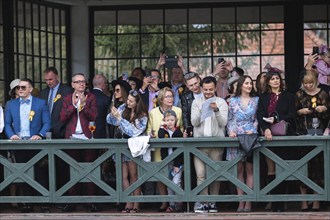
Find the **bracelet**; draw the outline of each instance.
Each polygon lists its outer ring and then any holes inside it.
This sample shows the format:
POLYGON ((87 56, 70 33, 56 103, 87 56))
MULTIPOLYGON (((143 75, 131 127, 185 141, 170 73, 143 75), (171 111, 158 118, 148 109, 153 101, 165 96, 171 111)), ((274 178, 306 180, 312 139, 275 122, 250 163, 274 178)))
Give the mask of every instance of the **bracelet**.
POLYGON ((217 112, 219 111, 219 110, 218 106, 215 110, 212 111, 217 112))

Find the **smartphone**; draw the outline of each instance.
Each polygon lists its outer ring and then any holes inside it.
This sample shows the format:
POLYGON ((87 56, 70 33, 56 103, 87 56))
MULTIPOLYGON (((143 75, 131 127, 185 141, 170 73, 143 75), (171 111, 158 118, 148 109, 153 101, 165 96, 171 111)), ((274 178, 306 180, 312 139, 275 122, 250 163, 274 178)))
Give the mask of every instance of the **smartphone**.
POLYGON ((146 76, 146 77, 150 77, 151 75, 150 70, 146 69, 145 68, 146 76))
POLYGON ((177 64, 178 60, 178 56, 174 55, 176 56, 165 56, 165 67, 168 68, 173 68, 178 67, 178 62, 177 64))
POLYGON ((319 47, 313 47, 312 55, 313 54, 314 55, 315 54, 319 54, 319 47))
POLYGON ((218 58, 218 64, 223 63, 221 62, 226 62, 224 58, 223 57, 219 57, 221 58, 218 58))
POLYGON ((188 135, 188 137, 192 137, 193 127, 191 126, 189 126, 185 129, 188 135))
POLYGON ((122 80, 127 81, 128 79, 128 72, 124 72, 122 75, 122 80))

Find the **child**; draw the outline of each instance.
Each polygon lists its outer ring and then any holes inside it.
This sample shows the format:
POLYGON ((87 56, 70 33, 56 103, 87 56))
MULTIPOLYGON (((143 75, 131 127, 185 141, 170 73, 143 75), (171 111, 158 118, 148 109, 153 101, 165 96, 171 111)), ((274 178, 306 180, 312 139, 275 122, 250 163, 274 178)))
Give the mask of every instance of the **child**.
POLYGON ((320 59, 316 60, 315 66, 317 70, 319 83, 327 85, 330 85, 330 52, 329 48, 325 45, 321 45, 319 48, 319 58, 320 59))
MULTIPOLYGON (((188 136, 186 132, 182 133, 180 129, 176 125, 178 120, 176 114, 173 110, 168 110, 164 112, 164 114, 163 123, 158 131, 158 137, 161 138, 184 137, 188 136)), ((169 164, 169 174, 172 179, 172 182, 178 186, 181 187, 181 183, 182 169, 183 159, 182 155, 180 155, 174 159, 171 164, 169 164)), ((170 202, 170 206, 167 208, 166 212, 181 212, 182 210, 182 203, 180 202, 170 202)), ((161 151, 161 156, 162 160, 167 156, 172 153, 175 149, 169 148, 162 148, 161 151)), ((174 195, 175 193, 172 189, 168 188, 168 195, 174 195)))

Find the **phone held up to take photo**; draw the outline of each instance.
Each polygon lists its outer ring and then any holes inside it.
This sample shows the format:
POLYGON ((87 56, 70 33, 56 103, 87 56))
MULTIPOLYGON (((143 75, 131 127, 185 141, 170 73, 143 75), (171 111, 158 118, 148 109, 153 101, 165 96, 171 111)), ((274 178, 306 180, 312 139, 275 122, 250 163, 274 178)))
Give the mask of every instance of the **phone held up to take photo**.
POLYGON ((223 62, 225 63, 226 62, 224 58, 223 57, 219 57, 221 58, 218 58, 218 64, 219 64, 223 62))
POLYGON ((319 54, 319 47, 313 47, 312 55, 317 54, 319 54))
POLYGON ((178 62, 177 64, 178 60, 178 56, 174 55, 176 56, 165 56, 165 67, 168 68, 173 68, 178 67, 178 62))

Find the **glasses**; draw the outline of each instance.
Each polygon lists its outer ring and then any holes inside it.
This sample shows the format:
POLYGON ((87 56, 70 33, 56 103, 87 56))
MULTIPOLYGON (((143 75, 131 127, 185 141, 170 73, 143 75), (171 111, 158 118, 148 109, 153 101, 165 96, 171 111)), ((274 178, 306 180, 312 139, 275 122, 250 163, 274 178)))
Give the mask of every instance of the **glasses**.
POLYGON ((83 80, 79 80, 77 81, 73 81, 73 83, 78 84, 85 84, 87 82, 83 80))
POLYGON ((87 82, 84 80, 79 80, 77 81, 73 81, 73 83, 80 84, 85 84, 87 82))
POLYGON ((134 97, 136 97, 138 94, 139 93, 135 90, 132 90, 128 93, 134 97))
POLYGON ((27 87, 25 86, 16 86, 16 90, 20 90, 20 89, 24 91, 24 89, 25 91, 27 87))
POLYGON ((188 80, 194 77, 198 76, 198 74, 194 72, 189 72, 185 74, 184 77, 185 80, 188 80))
POLYGON ((168 95, 164 97, 168 99, 173 99, 175 97, 168 95))
POLYGON ((160 77, 157 75, 151 75, 150 78, 153 79, 158 79, 160 77))

